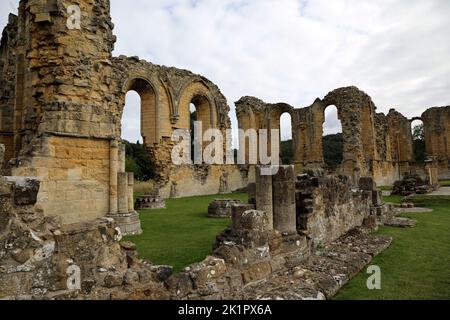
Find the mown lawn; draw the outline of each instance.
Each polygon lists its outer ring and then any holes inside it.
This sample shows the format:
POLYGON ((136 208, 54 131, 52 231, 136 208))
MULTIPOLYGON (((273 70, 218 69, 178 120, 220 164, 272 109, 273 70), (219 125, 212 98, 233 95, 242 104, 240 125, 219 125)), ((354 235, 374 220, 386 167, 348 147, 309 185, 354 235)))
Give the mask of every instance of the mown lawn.
POLYGON ((155 210, 146 210, 140 211, 140 215, 143 232, 143 235, 126 237, 124 240, 128 240, 136 243, 140 257, 149 260, 155 264, 162 265, 173 265, 176 272, 193 263, 201 261, 212 252, 212 246, 217 235, 230 225, 231 219, 216 219, 207 217, 207 210, 209 203, 218 198, 235 198, 247 201, 247 194, 231 194, 229 195, 218 195, 166 200, 167 209, 155 210))
MULTIPOLYGON (((450 197, 440 196, 421 196, 414 198, 413 202, 418 206, 430 207, 434 209, 433 213, 404 214, 403 216, 418 220, 418 227, 411 229, 404 229, 385 227, 380 228, 378 233, 392 235, 394 239, 392 246, 373 260, 372 265, 377 265, 381 268, 382 276, 382 289, 371 291, 367 289, 366 283, 368 276, 365 271, 358 276, 339 292, 335 299, 342 300, 364 300, 387 299, 391 300, 402 299, 406 300, 415 299, 450 299, 450 197)), ((399 199, 389 197, 390 202, 395 202, 399 199)))
POLYGON ((440 182, 441 186, 446 187, 450 187, 450 180, 441 180, 440 182))

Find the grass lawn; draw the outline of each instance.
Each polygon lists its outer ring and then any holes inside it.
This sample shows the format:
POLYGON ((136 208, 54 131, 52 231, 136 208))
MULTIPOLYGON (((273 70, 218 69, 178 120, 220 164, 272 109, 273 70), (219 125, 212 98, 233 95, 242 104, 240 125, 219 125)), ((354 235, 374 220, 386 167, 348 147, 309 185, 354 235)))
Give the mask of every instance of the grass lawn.
POLYGON ((398 195, 393 195, 391 196, 383 196, 383 198, 384 202, 389 203, 391 203, 398 204, 402 202, 402 199, 405 197, 398 195))
MULTIPOLYGON (((423 206, 433 208, 435 212, 431 213, 405 214, 402 216, 416 219, 418 223, 417 227, 412 229, 405 229, 385 227, 380 228, 378 233, 391 235, 395 238, 392 246, 373 260, 372 265, 377 265, 381 268, 382 276, 382 289, 370 291, 365 287, 368 276, 365 271, 350 282, 347 286, 343 288, 335 298, 339 300, 349 299, 354 300, 399 299, 450 299, 450 197, 440 196, 417 196, 413 201, 418 206, 423 206)), ((391 202, 397 199, 386 199, 391 202)))
POLYGON ((393 190, 393 186, 391 185, 387 185, 389 186, 379 186, 378 188, 382 191, 391 191, 393 190))
POLYGON ((441 186, 446 187, 450 187, 450 180, 441 180, 440 182, 441 186))
POLYGON ((152 263, 160 265, 170 265, 174 266, 175 271, 179 271, 190 264, 201 261, 212 252, 212 246, 217 235, 230 225, 231 219, 216 219, 207 217, 207 210, 209 203, 218 198, 235 198, 247 201, 247 194, 231 194, 229 195, 218 195, 166 200, 167 209, 155 210, 146 210, 140 211, 141 224, 144 231, 142 235, 126 237, 124 240, 128 240, 136 243, 140 257, 151 261, 152 263))

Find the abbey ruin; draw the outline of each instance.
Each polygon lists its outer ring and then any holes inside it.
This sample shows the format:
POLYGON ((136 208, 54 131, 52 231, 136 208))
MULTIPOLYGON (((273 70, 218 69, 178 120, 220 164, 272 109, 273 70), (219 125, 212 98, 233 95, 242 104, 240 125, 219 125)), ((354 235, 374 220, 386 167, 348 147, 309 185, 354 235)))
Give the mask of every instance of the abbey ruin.
POLYGON ((371 97, 356 87, 338 88, 306 108, 295 108, 285 103, 269 104, 252 97, 243 97, 235 104, 240 129, 280 129, 280 116, 286 112, 291 114, 294 162, 292 166, 282 166, 274 177, 259 174, 261 166, 231 165, 173 165, 171 159, 173 130, 190 128, 189 104, 194 104, 204 129, 214 128, 224 132, 231 128, 228 102, 218 87, 208 79, 189 71, 157 65, 134 57, 112 57, 115 39, 108 0, 21 0, 18 16, 11 14, 2 35, 0 49, 0 135, 2 168, 0 207, 0 298, 111 299, 283 298, 290 299, 331 297, 391 242, 391 238, 371 235, 369 231, 391 219, 395 210, 382 202, 376 185, 391 184, 411 172, 419 175, 435 186, 440 178, 450 178, 450 107, 437 107, 426 110, 421 116, 409 119, 393 109, 387 115, 379 113, 371 97), (121 138, 121 123, 126 93, 131 90, 138 92, 141 98, 141 135, 155 167, 158 197, 169 198, 226 193, 247 187, 250 199, 249 204, 235 204, 232 208, 232 226, 218 236, 212 256, 174 276, 170 267, 153 265, 139 259, 134 244, 120 242, 122 235, 142 233, 133 198, 134 175, 125 171, 125 148, 121 138), (325 108, 335 104, 342 124, 344 145, 344 160, 335 175, 325 175, 322 142, 325 108), (423 120, 428 160, 423 164, 413 162, 411 122, 417 119, 423 120), (81 8, 81 29, 67 29, 68 7, 74 3, 81 8), (69 290, 66 286, 72 275, 65 272, 72 266, 79 266, 82 278, 79 290, 69 290), (288 292, 280 288, 296 287, 288 292))

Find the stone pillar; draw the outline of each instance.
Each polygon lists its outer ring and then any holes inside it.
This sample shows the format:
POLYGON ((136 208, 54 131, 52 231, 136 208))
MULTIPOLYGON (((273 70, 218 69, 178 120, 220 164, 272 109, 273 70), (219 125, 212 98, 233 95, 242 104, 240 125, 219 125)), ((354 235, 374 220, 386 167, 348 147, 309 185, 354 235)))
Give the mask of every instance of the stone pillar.
POLYGON ((280 166, 277 174, 273 176, 273 223, 274 229, 279 231, 284 234, 293 234, 297 232, 296 223, 296 214, 295 191, 295 171, 294 166, 280 166))
POLYGON ((118 168, 118 172, 126 172, 126 147, 125 143, 120 143, 118 147, 118 162, 119 160, 118 168))
POLYGON ((129 212, 133 212, 135 210, 134 207, 134 174, 133 172, 129 172, 128 174, 127 172, 128 178, 128 210, 129 212))
POLYGON ((119 214, 124 214, 129 213, 128 208, 128 174, 124 172, 119 172, 118 175, 118 185, 117 189, 118 197, 118 210, 119 214))
POLYGON ((110 198, 110 214, 114 215, 118 213, 118 209, 117 188, 117 183, 118 175, 117 177, 118 169, 118 143, 115 139, 110 142, 110 190, 109 194, 110 198))
POLYGON ((264 166, 257 166, 256 169, 256 210, 261 211, 265 211, 267 214, 269 224, 268 229, 273 231, 273 207, 272 184, 272 175, 262 175, 261 170, 264 166))

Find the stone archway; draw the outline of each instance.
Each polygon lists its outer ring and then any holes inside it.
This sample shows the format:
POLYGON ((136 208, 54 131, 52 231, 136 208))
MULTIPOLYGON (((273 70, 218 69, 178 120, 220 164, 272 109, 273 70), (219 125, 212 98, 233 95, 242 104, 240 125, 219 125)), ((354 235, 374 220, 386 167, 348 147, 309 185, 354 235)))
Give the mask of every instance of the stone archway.
MULTIPOLYGON (((142 78, 135 78, 129 81, 128 81, 124 89, 125 94, 130 91, 134 91, 138 93, 141 99, 140 121, 141 125, 141 135, 146 146, 150 147, 159 142, 159 132, 158 109, 158 101, 156 91, 150 81, 142 78)), ((121 120, 123 114, 125 105, 121 110, 121 120)))

